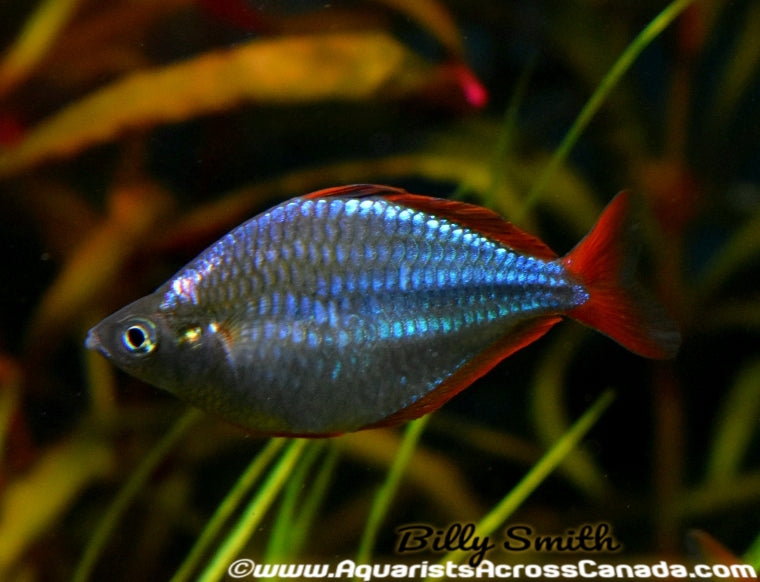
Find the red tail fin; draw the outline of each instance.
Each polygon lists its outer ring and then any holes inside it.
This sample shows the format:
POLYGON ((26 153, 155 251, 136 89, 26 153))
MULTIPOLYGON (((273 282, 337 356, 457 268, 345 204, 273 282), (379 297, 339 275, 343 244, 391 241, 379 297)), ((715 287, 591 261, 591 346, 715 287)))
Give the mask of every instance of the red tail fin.
POLYGON ((680 335, 673 321, 668 317, 663 308, 646 295, 633 279, 637 251, 635 237, 635 227, 629 219, 630 194, 622 191, 608 205, 593 228, 577 246, 562 259, 566 268, 585 285, 590 297, 586 303, 568 313, 569 316, 607 335, 628 349, 645 357, 662 359, 674 356, 680 344, 680 335))

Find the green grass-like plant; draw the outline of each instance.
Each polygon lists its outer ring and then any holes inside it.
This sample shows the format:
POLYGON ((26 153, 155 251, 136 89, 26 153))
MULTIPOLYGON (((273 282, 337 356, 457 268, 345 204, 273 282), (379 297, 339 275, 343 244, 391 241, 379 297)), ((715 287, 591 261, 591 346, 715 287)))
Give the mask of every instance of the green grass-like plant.
MULTIPOLYGON (((45 0, 29 10, 0 7, 0 20, 19 23, 0 63, 0 210, 20 212, 34 229, 9 225, 9 250, 25 265, 6 279, 9 286, 38 277, 42 287, 25 291, 0 322, 0 578, 14 582, 32 579, 95 580, 105 574, 126 579, 139 574, 175 582, 223 580, 230 564, 241 556, 263 564, 335 562, 346 557, 361 563, 404 561, 388 543, 396 526, 411 520, 476 523, 478 536, 491 535, 513 518, 550 526, 602 519, 621 526, 634 554, 654 562, 662 555, 706 561, 744 561, 760 569, 758 434, 760 314, 754 283, 760 251, 757 163, 760 133, 755 127, 760 55, 753 24, 760 22, 760 3, 689 0, 631 6, 611 18, 604 4, 538 2, 543 33, 574 92, 572 115, 552 147, 540 133, 542 88, 554 89, 542 54, 525 56, 498 112, 443 113, 437 100, 474 87, 455 13, 486 14, 481 4, 380 2, 346 7, 345 22, 323 7, 316 15, 250 14, 246 26, 262 28, 241 39, 190 3, 125 3, 86 7, 72 0, 45 0), (273 201, 328 185, 383 181, 400 185, 415 179, 494 209, 548 241, 576 241, 585 233, 612 192, 602 192, 599 183, 640 190, 647 282, 680 321, 685 342, 677 361, 652 364, 632 357, 572 324, 563 324, 442 410, 401 427, 320 440, 247 437, 191 410, 172 422, 163 402, 92 354, 70 363, 89 324, 160 281, 178 261, 273 201), (160 43, 198 14, 228 46, 193 45, 194 54, 176 61, 162 54, 160 43), (280 122, 285 143, 326 151, 343 139, 346 152, 293 159, 257 147, 276 136, 280 122), (647 100, 637 67, 647 58, 671 62, 660 92, 647 100), (421 29, 440 49, 441 57, 422 57, 391 24, 399 20, 421 29), (190 157, 221 182, 220 192, 183 192, 190 157), (169 150, 192 149, 173 172, 158 168, 169 150), (33 270, 38 254, 55 261, 55 272, 33 270), (610 175, 591 177, 588 162, 610 164, 610 175), (246 170, 258 157, 282 167, 246 170), (681 540, 690 527, 700 531, 688 549, 681 540), (256 70, 257 83, 229 71, 256 70), (167 147, 160 132, 182 134, 167 147), (87 398, 77 400, 79 371, 87 398), (252 459, 237 475, 236 460, 252 459), (374 147, 352 150, 360 140, 374 147)), ((412 558, 460 562, 464 553, 424 554, 412 558)), ((514 9, 493 4, 495 19, 514 9)))

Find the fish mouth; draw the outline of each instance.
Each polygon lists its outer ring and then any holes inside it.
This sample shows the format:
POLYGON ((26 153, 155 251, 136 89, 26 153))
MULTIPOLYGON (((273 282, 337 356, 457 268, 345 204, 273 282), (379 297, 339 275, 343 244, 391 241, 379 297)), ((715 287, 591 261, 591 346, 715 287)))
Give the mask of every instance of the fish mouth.
POLYGON ((89 331, 85 340, 85 347, 88 349, 98 351, 107 357, 110 357, 110 353, 108 351, 102 343, 98 334, 95 328, 89 329, 89 331))

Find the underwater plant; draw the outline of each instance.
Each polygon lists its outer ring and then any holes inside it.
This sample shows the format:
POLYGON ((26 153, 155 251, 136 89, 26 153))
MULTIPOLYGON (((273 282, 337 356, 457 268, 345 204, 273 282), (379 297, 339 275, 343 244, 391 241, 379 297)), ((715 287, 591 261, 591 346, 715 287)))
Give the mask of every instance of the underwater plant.
MULTIPOLYGON (((414 524, 471 526, 479 539, 503 540, 510 524, 559 535, 582 524, 607 524, 622 549, 602 555, 610 561, 760 564, 759 336, 760 202, 759 45, 755 39, 760 5, 749 0, 726 3, 703 0, 627 2, 465 2, 458 0, 266 3, 241 0, 83 2, 73 0, 0 5, 0 230, 4 252, 0 331, 0 577, 4 580, 217 580, 239 559, 268 564, 470 562, 476 553, 444 543, 415 552, 399 552, 400 528, 414 524), (679 323, 684 344, 673 361, 646 361, 576 324, 565 324, 500 364, 438 411, 406 425, 314 440, 254 437, 116 370, 83 346, 87 330, 110 312, 151 291, 229 229, 283 200, 328 186, 375 182, 488 207, 563 254, 584 235, 615 192, 628 188, 638 195, 643 256, 640 276, 679 323)), ((511 565, 576 560, 579 554, 489 549, 487 560, 511 565)))

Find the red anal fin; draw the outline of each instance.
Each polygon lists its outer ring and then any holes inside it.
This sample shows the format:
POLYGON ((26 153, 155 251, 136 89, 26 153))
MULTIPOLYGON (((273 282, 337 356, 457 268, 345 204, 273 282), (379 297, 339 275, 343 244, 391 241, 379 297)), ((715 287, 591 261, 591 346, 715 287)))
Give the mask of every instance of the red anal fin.
POLYGON ((462 202, 407 193, 404 189, 372 184, 360 184, 325 189, 305 195, 304 198, 311 199, 337 196, 350 197, 382 196, 393 203, 426 213, 455 223, 477 232, 512 249, 539 259, 551 260, 557 258, 557 254, 540 239, 521 230, 491 210, 483 207, 462 202))
POLYGON ((522 348, 536 341, 546 333, 563 318, 556 316, 551 316, 535 319, 527 322, 497 341, 464 365, 438 387, 410 406, 393 414, 378 422, 363 428, 374 428, 399 424, 420 417, 437 409, 454 396, 469 386, 476 380, 484 375, 500 362, 522 348))
POLYGON ((644 292, 634 280, 637 249, 635 228, 629 217, 630 194, 622 191, 606 207, 595 226, 562 261, 568 271, 583 284, 590 297, 583 305, 570 311, 567 315, 603 333, 633 352, 645 357, 662 359, 674 356, 680 344, 680 335, 675 324, 667 315, 664 309, 644 292))

